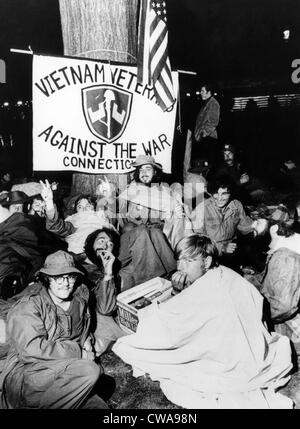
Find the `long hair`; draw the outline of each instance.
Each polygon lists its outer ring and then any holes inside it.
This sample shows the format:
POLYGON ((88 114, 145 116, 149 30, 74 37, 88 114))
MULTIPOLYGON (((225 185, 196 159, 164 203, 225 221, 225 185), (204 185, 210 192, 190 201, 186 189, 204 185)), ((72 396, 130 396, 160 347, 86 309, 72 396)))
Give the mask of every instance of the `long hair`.
MULTIPOLYGON (((160 183, 162 179, 162 170, 158 168, 154 165, 151 164, 154 170, 154 174, 152 179, 152 183, 156 183, 160 183)), ((138 167, 137 166, 133 174, 133 180, 138 183, 142 183, 139 177, 140 171, 141 166, 138 167)), ((151 183, 149 184, 150 186, 151 184, 151 183)))
MULTIPOLYGON (((90 260, 92 262, 99 268, 102 270, 103 267, 101 258, 98 257, 93 247, 96 239, 98 235, 102 232, 106 233, 113 243, 114 245, 113 250, 112 252, 115 257, 118 255, 120 243, 119 234, 113 229, 105 227, 104 227, 95 231, 88 235, 86 239, 84 249, 87 256, 90 260)), ((116 262, 115 260, 115 264, 117 264, 116 262)))
POLYGON ((295 234, 295 232, 292 228, 292 225, 288 225, 286 222, 282 221, 270 220, 269 223, 269 228, 274 225, 277 225, 278 227, 277 234, 278 236, 289 237, 295 234))
POLYGON ((89 204, 93 205, 95 211, 96 207, 96 199, 92 196, 89 194, 83 194, 81 195, 77 196, 79 197, 75 200, 74 206, 74 210, 75 214, 77 211, 77 207, 80 201, 84 199, 88 201, 89 204))

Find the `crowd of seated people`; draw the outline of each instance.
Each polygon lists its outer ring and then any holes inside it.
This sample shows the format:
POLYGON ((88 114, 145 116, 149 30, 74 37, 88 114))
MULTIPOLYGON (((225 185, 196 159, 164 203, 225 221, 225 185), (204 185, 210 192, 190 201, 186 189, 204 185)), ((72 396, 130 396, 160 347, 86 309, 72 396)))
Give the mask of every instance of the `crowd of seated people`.
MULTIPOLYGON (((26 193, 26 186, 13 190, 7 186, 0 194, 0 316, 7 326, 7 342, 10 348, 0 376, 0 407, 13 408, 27 407, 38 408, 81 408, 91 399, 99 409, 107 406, 94 398, 94 391, 100 378, 99 357, 115 344, 116 353, 134 366, 134 359, 126 353, 137 353, 135 347, 154 349, 160 345, 140 341, 147 329, 142 322, 137 344, 119 327, 117 315, 117 294, 159 276, 171 280, 177 305, 170 304, 169 312, 155 314, 149 323, 157 323, 157 329, 172 329, 172 323, 163 320, 175 314, 181 303, 201 302, 201 296, 191 292, 200 277, 211 275, 217 290, 203 294, 209 303, 208 308, 213 308, 213 299, 217 300, 219 282, 225 282, 229 293, 234 295, 236 286, 248 289, 247 294, 235 298, 240 306, 237 317, 246 318, 243 326, 249 329, 247 317, 256 317, 258 341, 273 342, 260 324, 260 313, 257 309, 263 298, 270 307, 264 314, 270 328, 287 337, 296 344, 298 340, 298 306, 300 293, 299 268, 300 241, 297 234, 298 212, 296 204, 292 210, 284 206, 288 219, 275 219, 276 206, 269 206, 269 216, 264 212, 253 214, 253 205, 259 211, 260 203, 269 203, 271 192, 235 160, 236 152, 232 145, 225 145, 222 150, 224 158, 222 164, 213 166, 205 159, 194 160, 185 176, 185 184, 174 183, 170 186, 163 181, 163 167, 153 156, 139 155, 133 164, 135 169, 131 183, 121 192, 105 178, 95 193, 78 195, 74 200, 74 212, 65 216, 59 208, 63 203, 56 195, 47 179, 33 185, 34 191, 26 193), (187 186, 190 175, 196 183, 201 183, 201 198, 196 198, 195 188, 187 186), (83 372, 85 389, 79 392, 75 371, 83 372), (60 315, 58 319, 61 325, 58 330, 51 326, 52 312, 60 315), (28 332, 21 334, 23 318, 28 318, 28 332), (199 255, 205 259, 202 272, 198 272, 199 255), (253 296, 256 303, 251 311, 245 310, 253 296), (203 246, 214 254, 203 253, 203 246), (40 372, 44 376, 36 387, 40 372), (66 377, 59 378, 62 371, 66 377), (29 317, 33 311, 34 320, 29 317)), ((174 374, 170 363, 170 381, 161 388, 170 400, 182 406, 194 406, 195 402, 183 401, 184 388, 179 398, 173 396, 172 383, 182 383, 174 374)), ((240 396, 237 402, 226 395, 226 403, 240 408, 244 402, 266 405, 257 392, 254 400, 240 396)), ((189 338, 188 324, 182 335, 178 323, 173 323, 179 343, 189 338)), ((153 380, 160 379, 158 367, 155 358, 150 366, 153 380)), ((284 362, 279 385, 283 385, 282 377, 290 368, 290 356, 284 362)), ((211 345, 209 341, 194 359, 200 361, 211 345)), ((249 350, 245 348, 239 365, 253 365, 245 357, 249 350)), ((230 308, 226 307, 223 314, 220 307, 215 317, 220 321, 230 308)), ((253 387, 249 381, 255 371, 249 371, 249 380, 243 380, 245 389, 253 387)), ((204 395, 206 404, 215 404, 215 398, 204 395)), ((273 357, 261 363, 261 372, 265 365, 272 364, 273 357)), ((263 377, 261 384, 254 385, 254 389, 263 389, 263 377)), ((175 340, 166 349, 179 346, 175 340)), ((220 383, 230 382, 221 374, 220 383)), ((289 355, 288 347, 283 345, 285 355, 289 355)), ((210 316, 203 313, 203 323, 210 316)), ((188 387, 198 391, 192 384, 188 382, 188 387)))

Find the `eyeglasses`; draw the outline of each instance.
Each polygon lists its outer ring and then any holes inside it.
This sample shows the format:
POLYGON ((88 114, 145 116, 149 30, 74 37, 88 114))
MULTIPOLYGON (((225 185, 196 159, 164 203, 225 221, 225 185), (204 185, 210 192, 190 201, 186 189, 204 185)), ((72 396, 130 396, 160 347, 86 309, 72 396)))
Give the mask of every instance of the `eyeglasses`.
POLYGON ((67 274, 69 275, 59 276, 51 276, 50 279, 51 279, 57 283, 59 285, 63 285, 64 281, 67 280, 69 282, 75 282, 77 278, 77 275, 67 274))

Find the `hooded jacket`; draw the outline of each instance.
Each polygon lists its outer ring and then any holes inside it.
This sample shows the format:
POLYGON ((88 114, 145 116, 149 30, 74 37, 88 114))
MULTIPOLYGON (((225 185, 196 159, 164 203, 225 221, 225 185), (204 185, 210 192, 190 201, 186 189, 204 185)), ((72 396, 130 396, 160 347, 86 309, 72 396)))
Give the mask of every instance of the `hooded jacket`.
MULTIPOLYGON (((83 322, 83 327, 80 340, 80 344, 62 336, 62 332, 66 331, 66 326, 61 324, 66 322, 64 317, 64 322, 57 316, 57 308, 44 286, 40 283, 35 283, 28 293, 24 295, 20 301, 12 307, 8 314, 7 321, 7 329, 10 348, 5 365, 0 377, 0 408, 10 408, 12 404, 8 404, 5 389, 5 381, 9 375, 13 383, 10 383, 10 387, 13 391, 13 408, 17 408, 21 406, 22 389, 27 389, 26 395, 30 395, 30 386, 24 386, 24 373, 36 363, 42 362, 50 369, 55 371, 58 361, 72 359, 80 359, 82 356, 82 347, 89 333, 90 319, 90 314, 88 306, 89 293, 86 285, 80 285, 74 292, 73 299, 79 301, 79 309, 83 322)), ((66 316, 68 325, 67 329, 70 329, 71 316, 66 316)))

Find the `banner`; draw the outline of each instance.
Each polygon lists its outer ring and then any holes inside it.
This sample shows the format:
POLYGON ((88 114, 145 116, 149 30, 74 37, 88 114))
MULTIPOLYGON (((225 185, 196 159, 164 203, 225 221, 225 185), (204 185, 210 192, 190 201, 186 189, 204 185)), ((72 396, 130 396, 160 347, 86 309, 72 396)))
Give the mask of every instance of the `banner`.
MULTIPOLYGON (((176 115, 176 102, 171 111, 163 112, 156 102, 153 87, 137 83, 137 67, 122 65, 114 65, 91 60, 59 57, 35 56, 33 58, 33 169, 42 171, 53 170, 73 171, 89 173, 126 173, 134 170, 130 163, 140 154, 153 155, 156 161, 162 164, 164 172, 171 173, 171 157, 176 115)), ((174 93, 177 94, 178 86, 178 73, 173 71, 174 93)))

